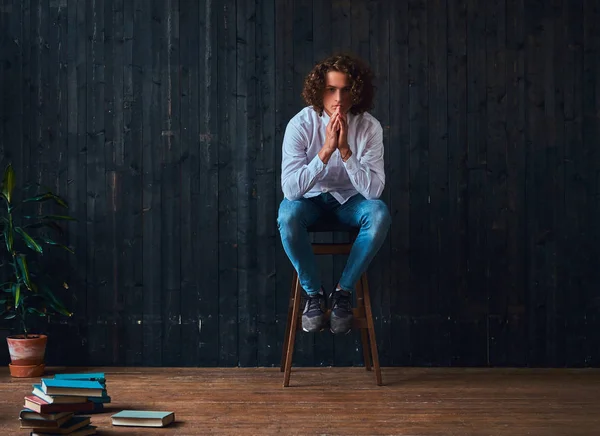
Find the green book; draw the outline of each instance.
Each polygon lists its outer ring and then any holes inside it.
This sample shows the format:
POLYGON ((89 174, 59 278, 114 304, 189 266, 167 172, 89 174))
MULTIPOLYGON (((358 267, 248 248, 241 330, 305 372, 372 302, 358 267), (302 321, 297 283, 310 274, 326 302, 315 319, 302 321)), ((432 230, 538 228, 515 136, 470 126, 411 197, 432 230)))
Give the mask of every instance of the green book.
POLYGON ((134 410, 124 410, 111 416, 113 426, 128 426, 151 427, 165 427, 175 420, 174 412, 162 411, 134 410))

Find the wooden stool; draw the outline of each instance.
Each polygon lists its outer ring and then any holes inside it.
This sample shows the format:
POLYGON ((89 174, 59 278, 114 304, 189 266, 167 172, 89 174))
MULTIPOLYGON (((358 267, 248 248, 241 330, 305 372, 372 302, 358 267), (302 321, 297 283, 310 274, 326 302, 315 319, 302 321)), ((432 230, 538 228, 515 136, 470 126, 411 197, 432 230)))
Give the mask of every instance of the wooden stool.
MULTIPOLYGON (((374 366, 377 385, 382 386, 382 380, 372 313, 367 275, 366 271, 360 278, 356 286, 356 306, 353 310, 354 317, 353 324, 353 329, 360 329, 365 369, 369 372, 374 366)), ((297 272, 294 268, 288 311, 287 321, 282 354, 282 359, 280 369, 284 374, 284 388, 289 386, 296 333, 297 330, 301 330, 301 287, 297 272)), ((359 229, 328 222, 324 222, 308 228, 308 232, 334 232, 345 231, 350 232, 352 242, 346 243, 312 243, 313 252, 317 255, 324 255, 349 254, 359 229)), ((329 309, 326 315, 326 320, 330 317, 331 310, 329 309)))

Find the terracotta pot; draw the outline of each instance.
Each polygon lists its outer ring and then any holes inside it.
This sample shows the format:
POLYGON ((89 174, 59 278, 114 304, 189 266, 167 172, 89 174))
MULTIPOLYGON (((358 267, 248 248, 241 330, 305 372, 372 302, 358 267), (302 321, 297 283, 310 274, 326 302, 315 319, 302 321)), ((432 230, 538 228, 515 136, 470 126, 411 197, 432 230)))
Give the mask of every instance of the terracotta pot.
POLYGON ((17 365, 9 364, 10 372, 11 376, 16 377, 22 378, 33 377, 39 377, 43 376, 45 368, 45 364, 33 365, 17 365))
POLYGON ((7 336, 8 347, 12 365, 22 366, 25 365, 34 366, 42 364, 44 361, 47 339, 47 335, 29 335, 26 340, 23 335, 7 336))

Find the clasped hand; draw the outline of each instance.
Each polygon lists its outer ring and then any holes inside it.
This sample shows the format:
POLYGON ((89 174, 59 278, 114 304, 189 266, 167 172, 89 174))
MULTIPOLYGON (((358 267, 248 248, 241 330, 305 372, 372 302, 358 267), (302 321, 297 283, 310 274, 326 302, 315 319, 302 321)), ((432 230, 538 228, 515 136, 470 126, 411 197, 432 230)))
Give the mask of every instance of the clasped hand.
POLYGON ((326 129, 326 146, 332 154, 337 148, 343 158, 347 158, 350 152, 347 140, 347 119, 346 114, 342 113, 338 107, 334 114, 331 117, 326 129))

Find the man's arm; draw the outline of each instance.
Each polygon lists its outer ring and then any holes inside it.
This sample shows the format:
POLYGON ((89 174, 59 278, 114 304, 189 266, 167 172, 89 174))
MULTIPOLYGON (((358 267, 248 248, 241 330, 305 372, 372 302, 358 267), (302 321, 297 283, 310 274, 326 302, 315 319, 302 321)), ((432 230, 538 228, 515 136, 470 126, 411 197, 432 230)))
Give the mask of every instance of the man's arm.
MULTIPOLYGON (((364 153, 359 160, 356 157, 350 150, 347 143, 340 142, 340 153, 343 158, 344 165, 351 181, 356 190, 367 199, 374 199, 379 198, 385 186, 384 157, 383 134, 381 124, 376 122, 370 129, 364 153)), ((344 126, 343 129, 348 127, 344 126)))
POLYGON ((282 190, 286 198, 291 201, 300 199, 307 192, 311 189, 324 173, 324 169, 332 154, 337 148, 337 137, 336 132, 332 131, 336 116, 332 118, 327 127, 325 143, 317 155, 309 162, 307 158, 306 150, 309 145, 308 139, 303 131, 293 122, 288 123, 284 137, 282 153, 282 169, 281 180, 282 190))
POLYGON ((325 168, 325 164, 321 160, 318 155, 308 162, 306 151, 308 144, 308 140, 300 129, 295 125, 289 122, 284 136, 282 152, 282 163, 281 184, 283 193, 286 198, 291 201, 300 199, 307 192, 312 188, 325 168))

